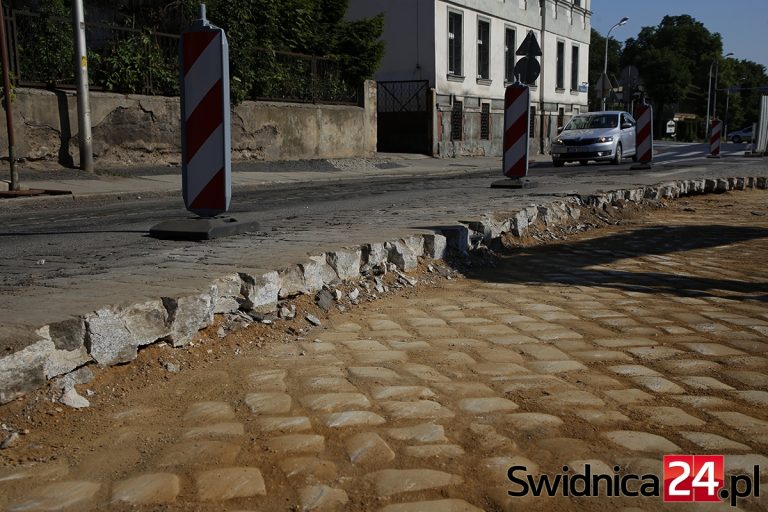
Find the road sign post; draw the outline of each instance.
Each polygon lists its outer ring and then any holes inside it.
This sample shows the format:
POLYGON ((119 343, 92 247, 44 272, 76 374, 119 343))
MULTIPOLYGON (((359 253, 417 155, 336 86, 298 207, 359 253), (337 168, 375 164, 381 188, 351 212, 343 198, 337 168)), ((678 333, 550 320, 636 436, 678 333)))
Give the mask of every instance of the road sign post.
POLYGON ((508 180, 503 180, 492 183, 491 188, 523 188, 530 186, 530 182, 521 180, 528 174, 528 150, 530 119, 530 90, 528 86, 520 83, 516 83, 506 87, 505 98, 505 103, 502 170, 508 180))
POLYGON ((710 154, 706 156, 709 158, 720 158, 721 135, 722 133, 722 122, 717 119, 713 119, 711 123, 711 128, 709 138, 710 150, 710 154))
POLYGON ((149 234, 158 238, 196 240, 227 236, 255 229, 259 225, 255 222, 240 222, 231 218, 214 218, 229 210, 231 199, 231 151, 229 61, 227 37, 223 30, 213 25, 207 20, 205 4, 200 4, 200 18, 181 36, 180 47, 182 180, 182 192, 186 209, 202 218, 163 222, 152 228, 149 234))
POLYGON ((636 137, 637 164, 631 166, 630 169, 637 170, 641 170, 650 169, 653 156, 653 111, 651 105, 637 105, 635 109, 636 127, 635 125, 636 137))

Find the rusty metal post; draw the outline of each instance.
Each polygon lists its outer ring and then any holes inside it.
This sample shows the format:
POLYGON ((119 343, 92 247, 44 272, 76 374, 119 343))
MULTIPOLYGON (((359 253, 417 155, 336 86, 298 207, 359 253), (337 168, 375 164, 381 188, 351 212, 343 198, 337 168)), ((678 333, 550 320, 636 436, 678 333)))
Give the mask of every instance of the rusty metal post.
POLYGON ((10 172, 11 176, 10 190, 15 191, 19 190, 19 180, 18 171, 16 167, 15 148, 15 143, 11 97, 12 93, 10 82, 10 76, 8 52, 5 24, 4 8, 0 2, 0 53, 2 53, 3 91, 4 101, 3 105, 5 110, 9 151, 10 172))

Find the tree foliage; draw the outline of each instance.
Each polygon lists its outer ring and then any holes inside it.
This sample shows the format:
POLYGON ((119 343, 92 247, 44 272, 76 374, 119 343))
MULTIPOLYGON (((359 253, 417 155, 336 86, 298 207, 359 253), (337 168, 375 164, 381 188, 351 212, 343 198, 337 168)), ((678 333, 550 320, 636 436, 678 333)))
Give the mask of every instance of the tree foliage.
MULTIPOLYGON (((713 90, 717 74, 717 92, 713 91, 710 100, 710 113, 714 112, 717 100, 717 113, 720 118, 725 117, 725 102, 728 102, 729 129, 738 129, 756 120, 759 108, 759 87, 768 85, 768 78, 765 67, 754 62, 723 57, 723 46, 720 34, 711 32, 700 22, 688 15, 664 17, 658 26, 642 28, 636 37, 628 39, 622 49, 619 45, 613 47, 614 40, 609 41, 609 74, 618 72, 619 67, 634 66, 638 68, 646 97, 652 102, 656 119, 658 123, 657 130, 676 112, 694 113, 703 120, 706 115, 711 70, 713 90)), ((594 85, 602 72, 605 38, 593 30, 590 51, 590 83, 594 85)), ((704 135, 704 122, 698 122, 698 136, 704 135)))
POLYGON ((58 80, 74 80, 74 50, 71 23, 67 23, 71 16, 68 0, 40 0, 36 10, 37 16, 25 16, 21 30, 17 31, 18 56, 20 65, 19 74, 29 81, 42 82, 52 86, 58 80))
MULTIPOLYGON (((229 43, 232 98, 236 103, 248 97, 260 97, 276 90, 295 89, 294 97, 304 97, 310 87, 314 98, 325 95, 332 96, 334 91, 353 88, 372 76, 383 55, 384 47, 380 39, 383 29, 383 16, 355 21, 344 20, 349 0, 207 0, 207 18, 226 31, 229 43), (285 59, 275 52, 289 52, 327 57, 315 62, 300 57, 285 59)), ((92 0, 87 3, 86 21, 112 24, 134 30, 113 40, 89 48, 93 84, 124 92, 148 92, 172 94, 177 93, 175 62, 168 62, 176 56, 151 38, 150 32, 181 33, 198 17, 199 0, 92 0)), ((73 70, 70 10, 69 0, 17 0, 16 7, 27 8, 40 13, 35 30, 26 31, 29 41, 25 62, 41 75, 52 77, 51 83, 71 75, 73 70)))
MULTIPOLYGON (((383 43, 379 40, 383 30, 383 16, 351 22, 344 20, 349 0, 208 0, 207 5, 207 17, 214 24, 226 30, 229 43, 232 98, 237 102, 249 96, 258 96, 267 88, 275 86, 268 81, 300 71, 301 63, 293 62, 287 67, 276 58, 275 52, 284 51, 330 57, 338 61, 341 74, 337 79, 356 84, 372 76, 383 55, 383 43)), ((125 24, 173 33, 180 33, 197 17, 198 2, 194 0, 159 1, 155 0, 123 0, 118 2, 102 0, 125 24)), ((296 76, 296 81, 300 82, 305 78, 296 76)))

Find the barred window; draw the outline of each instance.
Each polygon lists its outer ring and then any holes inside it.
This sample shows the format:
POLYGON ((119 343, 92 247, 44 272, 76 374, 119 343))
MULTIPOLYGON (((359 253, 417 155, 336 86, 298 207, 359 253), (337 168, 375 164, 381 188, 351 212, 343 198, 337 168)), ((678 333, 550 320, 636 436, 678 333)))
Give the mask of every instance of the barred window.
POLYGON ((480 136, 481 140, 490 140, 490 103, 483 103, 481 106, 481 134, 480 136))
POLYGON ((461 141, 463 138, 463 101, 454 101, 451 118, 451 141, 461 141))
POLYGON ((531 105, 530 109, 529 130, 529 138, 534 138, 535 124, 536 111, 536 107, 531 105))

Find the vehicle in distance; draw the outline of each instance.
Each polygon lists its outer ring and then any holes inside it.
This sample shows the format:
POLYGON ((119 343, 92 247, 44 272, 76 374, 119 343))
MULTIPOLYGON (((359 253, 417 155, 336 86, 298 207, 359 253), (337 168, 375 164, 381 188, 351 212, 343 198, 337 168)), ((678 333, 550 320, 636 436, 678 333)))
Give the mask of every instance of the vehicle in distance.
POLYGON ((633 161, 637 161, 635 120, 629 113, 622 111, 601 111, 575 115, 561 131, 552 144, 551 149, 552 160, 555 167, 562 167, 565 163, 578 161, 581 165, 586 165, 590 161, 609 161, 614 164, 619 164, 624 157, 631 156, 633 161))
POLYGON ((740 130, 731 132, 727 134, 727 139, 735 143, 748 142, 752 142, 752 126, 750 126, 740 130))

